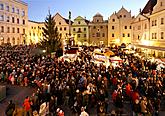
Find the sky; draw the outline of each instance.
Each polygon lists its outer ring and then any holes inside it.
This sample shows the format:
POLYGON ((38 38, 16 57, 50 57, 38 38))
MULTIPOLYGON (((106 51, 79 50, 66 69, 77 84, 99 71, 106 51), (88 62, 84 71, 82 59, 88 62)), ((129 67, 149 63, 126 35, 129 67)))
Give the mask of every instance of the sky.
POLYGON ((108 16, 109 18, 115 11, 117 12, 122 6, 129 11, 131 10, 132 17, 133 16, 137 16, 141 7, 142 10, 146 4, 148 0, 21 0, 28 4, 28 14, 29 20, 40 22, 43 22, 48 14, 48 10, 50 9, 50 13, 54 16, 57 12, 61 14, 64 18, 68 18, 69 12, 70 10, 71 12, 71 20, 73 20, 78 16, 86 17, 86 19, 91 20, 96 13, 100 13, 103 16, 104 20, 108 20, 108 16))

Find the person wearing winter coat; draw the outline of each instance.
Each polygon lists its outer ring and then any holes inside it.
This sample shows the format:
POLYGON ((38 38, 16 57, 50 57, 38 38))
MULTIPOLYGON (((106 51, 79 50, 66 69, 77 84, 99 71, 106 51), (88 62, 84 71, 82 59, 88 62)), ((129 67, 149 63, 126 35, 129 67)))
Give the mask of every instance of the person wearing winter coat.
POLYGON ((12 101, 11 99, 9 103, 9 104, 6 109, 5 112, 6 116, 13 116, 14 111, 15 109, 15 105, 12 101))

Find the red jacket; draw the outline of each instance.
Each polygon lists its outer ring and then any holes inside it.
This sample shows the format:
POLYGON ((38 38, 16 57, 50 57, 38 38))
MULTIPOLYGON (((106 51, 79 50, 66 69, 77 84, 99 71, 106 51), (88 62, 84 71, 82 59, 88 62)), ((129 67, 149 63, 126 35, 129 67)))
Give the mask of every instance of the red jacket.
POLYGON ((23 106, 24 106, 25 111, 29 111, 30 109, 30 104, 29 99, 25 99, 24 102, 23 106))

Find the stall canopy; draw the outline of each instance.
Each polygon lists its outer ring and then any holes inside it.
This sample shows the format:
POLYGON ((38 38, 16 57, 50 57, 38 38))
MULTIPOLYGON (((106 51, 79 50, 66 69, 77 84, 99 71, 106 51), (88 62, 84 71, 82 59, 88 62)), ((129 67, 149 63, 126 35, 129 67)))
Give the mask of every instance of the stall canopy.
POLYGON ((122 62, 122 59, 120 57, 114 56, 116 57, 112 57, 110 58, 111 62, 118 61, 118 62, 122 62))
POLYGON ((115 55, 114 52, 110 51, 107 52, 103 54, 106 56, 114 56, 115 55))

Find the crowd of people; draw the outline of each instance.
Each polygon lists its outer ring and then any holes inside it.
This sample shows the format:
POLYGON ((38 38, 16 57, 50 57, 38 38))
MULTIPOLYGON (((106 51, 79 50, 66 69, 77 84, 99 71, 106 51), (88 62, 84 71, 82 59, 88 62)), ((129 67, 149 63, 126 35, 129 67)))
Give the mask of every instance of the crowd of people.
MULTIPOLYGON (((59 60, 56 56, 52 58, 51 55, 31 55, 30 51, 35 47, 31 46, 18 46, 16 47, 10 47, 10 50, 6 50, 6 48, 1 47, 0 50, 0 81, 15 85, 36 87, 38 90, 31 96, 27 96, 23 102, 24 114, 26 116, 31 115, 38 116, 36 115, 44 116, 48 115, 55 116, 62 116, 66 115, 62 106, 64 105, 68 107, 72 111, 76 114, 83 116, 88 116, 91 108, 97 108, 97 116, 104 116, 111 111, 108 109, 110 98, 112 98, 115 109, 113 110, 111 115, 122 114, 123 110, 124 102, 129 101, 133 115, 141 114, 145 116, 146 114, 151 115, 158 115, 160 110, 160 103, 163 98, 163 94, 165 90, 165 70, 163 69, 159 71, 156 70, 156 63, 152 63, 144 59, 143 60, 138 57, 131 54, 125 54, 121 49, 117 48, 115 54, 123 59, 122 63, 116 67, 111 66, 107 67, 101 64, 99 66, 91 61, 92 57, 90 53, 90 49, 86 48, 80 51, 78 56, 76 60, 72 62, 68 62, 63 60, 59 60)), ((8 109, 7 107, 6 114, 7 114, 8 109)))

